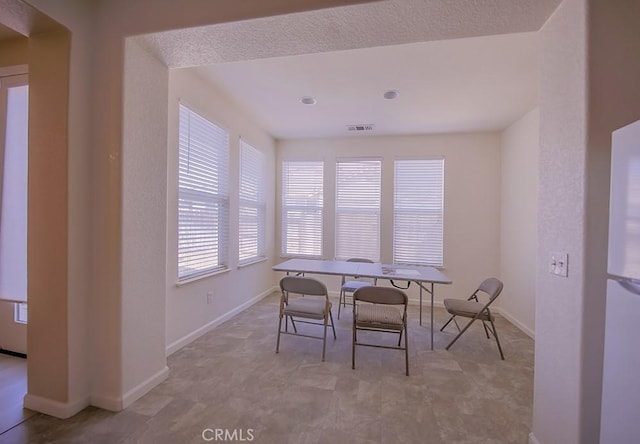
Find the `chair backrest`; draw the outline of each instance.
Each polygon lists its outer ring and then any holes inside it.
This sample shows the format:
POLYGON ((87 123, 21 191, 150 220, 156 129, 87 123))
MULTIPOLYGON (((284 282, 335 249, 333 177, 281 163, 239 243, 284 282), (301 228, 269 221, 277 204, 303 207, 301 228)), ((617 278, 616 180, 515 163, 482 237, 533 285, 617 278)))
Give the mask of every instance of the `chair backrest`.
POLYGON ((494 301, 500 294, 503 288, 503 283, 496 278, 492 277, 484 280, 478 288, 478 291, 482 291, 488 295, 490 303, 494 301))
POLYGON ((351 258, 347 259, 347 262, 352 262, 369 263, 374 263, 374 261, 364 258, 351 258))
POLYGON ((308 277, 290 276, 285 276, 280 281, 280 287, 283 292, 307 295, 328 297, 327 287, 323 283, 316 279, 308 277))
POLYGON ((370 287, 363 287, 356 290, 353 295, 354 301, 360 301, 378 304, 399 305, 408 305, 408 298, 405 292, 399 289, 388 287, 368 286, 370 287))
MULTIPOLYGON (((347 279, 347 278, 359 280, 370 281, 375 281, 371 278, 359 278, 361 277, 355 275, 351 275, 347 276, 343 275, 342 277, 342 281, 343 285, 344 283, 347 279)), ((374 261, 366 258, 350 258, 346 260, 347 262, 368 263, 374 263, 374 261)))

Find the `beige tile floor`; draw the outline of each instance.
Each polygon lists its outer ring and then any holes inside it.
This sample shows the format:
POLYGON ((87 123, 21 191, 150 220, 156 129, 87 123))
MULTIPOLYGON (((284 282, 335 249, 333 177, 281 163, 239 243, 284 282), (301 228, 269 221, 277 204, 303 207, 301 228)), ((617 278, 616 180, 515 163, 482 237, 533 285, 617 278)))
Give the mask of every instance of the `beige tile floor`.
MULTIPOLYGON (((533 341, 503 318, 496 320, 507 360, 501 362, 495 343, 485 338, 481 325, 473 326, 448 352, 443 349, 454 336, 454 327, 444 334, 436 330, 435 351, 429 351, 428 310, 424 327, 418 325, 418 306, 410 306, 409 342, 411 376, 405 376, 402 351, 358 347, 355 370, 351 369, 351 315, 349 311, 336 321, 338 340, 328 339, 326 362, 320 362, 321 341, 289 336, 283 336, 279 355, 275 353, 278 295, 270 296, 167 358, 170 371, 168 379, 124 411, 114 413, 90 407, 66 421, 38 414, 0 436, 0 444, 39 443, 198 443, 211 442, 298 443, 526 443, 531 426, 534 349, 533 341)), ((436 326, 440 326, 447 318, 443 309, 435 309, 436 326)))
POLYGON ((0 354, 0 434, 35 414, 33 411, 22 408, 24 395, 27 393, 27 378, 26 359, 12 356, 4 354, 0 354))

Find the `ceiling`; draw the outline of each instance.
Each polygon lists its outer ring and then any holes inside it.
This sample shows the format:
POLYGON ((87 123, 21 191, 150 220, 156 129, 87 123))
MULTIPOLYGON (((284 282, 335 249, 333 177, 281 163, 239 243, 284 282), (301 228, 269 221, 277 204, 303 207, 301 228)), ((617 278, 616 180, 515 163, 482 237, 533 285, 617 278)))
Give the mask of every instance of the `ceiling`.
POLYGON ((355 135, 394 135, 502 130, 536 105, 538 82, 538 31, 561 0, 389 0, 364 4, 147 35, 139 38, 139 43, 155 54, 171 68, 189 68, 206 78, 239 105, 275 138, 341 137, 355 135), (347 131, 347 125, 373 124, 374 130, 361 132, 347 131), (399 97, 392 100, 382 98, 386 90, 399 90, 399 97), (312 95, 318 102, 314 105, 302 105, 300 98, 312 95))

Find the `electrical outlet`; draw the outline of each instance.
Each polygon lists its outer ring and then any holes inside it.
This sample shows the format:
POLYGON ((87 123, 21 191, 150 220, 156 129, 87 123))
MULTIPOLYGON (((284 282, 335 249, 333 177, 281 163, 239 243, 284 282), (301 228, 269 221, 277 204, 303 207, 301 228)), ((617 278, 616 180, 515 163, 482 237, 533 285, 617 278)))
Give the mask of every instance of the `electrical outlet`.
POLYGON ((568 277, 568 253, 562 253, 556 252, 551 254, 550 265, 550 273, 563 277, 568 277))
POLYGON ((212 304, 213 300, 213 292, 207 292, 207 304, 212 304))

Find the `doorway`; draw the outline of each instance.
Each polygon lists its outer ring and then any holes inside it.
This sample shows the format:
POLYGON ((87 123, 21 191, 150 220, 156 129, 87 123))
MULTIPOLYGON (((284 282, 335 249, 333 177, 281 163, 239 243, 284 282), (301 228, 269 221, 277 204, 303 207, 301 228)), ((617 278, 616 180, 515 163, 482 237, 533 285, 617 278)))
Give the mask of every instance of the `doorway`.
POLYGON ((27 299, 27 191, 28 147, 28 79, 25 66, 0 69, 0 434, 30 417, 34 413, 23 408, 23 399, 27 391, 27 299))

